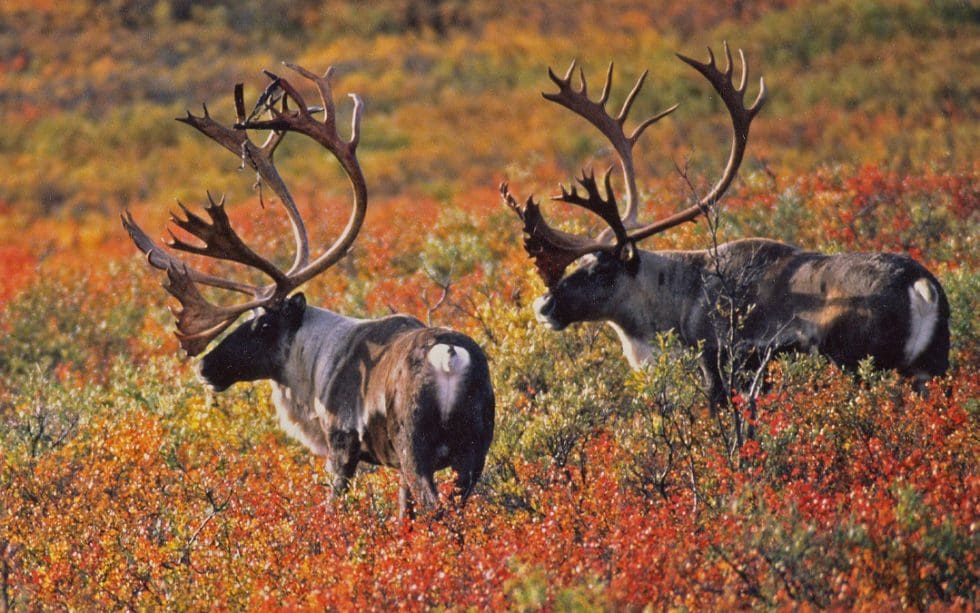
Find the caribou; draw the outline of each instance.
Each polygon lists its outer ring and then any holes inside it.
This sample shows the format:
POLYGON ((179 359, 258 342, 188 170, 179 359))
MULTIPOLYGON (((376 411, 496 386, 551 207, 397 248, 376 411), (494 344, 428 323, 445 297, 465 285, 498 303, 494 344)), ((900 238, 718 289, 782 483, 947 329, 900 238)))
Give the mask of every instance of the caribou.
POLYGON ((602 321, 613 327, 631 367, 639 370, 652 356, 650 341, 657 333, 673 331, 684 345, 701 347, 701 368, 713 408, 728 399, 733 391, 725 386, 720 359, 735 346, 751 348, 765 355, 790 350, 823 354, 828 360, 851 370, 869 356, 878 369, 895 369, 922 390, 926 379, 945 373, 949 364, 949 306, 941 284, 928 270, 907 255, 884 253, 818 253, 764 238, 748 238, 693 251, 638 250, 637 242, 712 213, 735 177, 745 152, 751 122, 765 104, 767 93, 762 77, 755 102, 744 104, 749 70, 740 49, 741 78, 735 86, 733 58, 726 42, 724 48, 727 67, 722 71, 709 47, 707 63, 677 54, 711 84, 730 114, 733 131, 728 165, 709 192, 681 212, 645 224, 638 222, 638 199, 632 149, 646 129, 675 110, 677 104, 641 122, 628 136, 624 127, 628 113, 648 73, 642 73, 615 118, 606 109, 614 67, 610 64, 603 90, 597 101, 589 98, 584 71, 579 70, 579 88, 573 86, 574 61, 563 78, 548 70, 559 91, 542 95, 588 121, 608 140, 617 157, 625 186, 625 209, 621 215, 607 170, 601 187, 593 172, 584 173, 570 189, 563 186, 553 199, 590 211, 609 226, 596 237, 563 231, 548 225, 532 195, 523 204, 510 193, 507 183, 501 185, 502 198, 523 222, 524 245, 548 291, 532 303, 535 316, 542 325, 557 331, 577 322, 602 321), (736 307, 742 312, 736 323, 731 314, 736 307), (567 275, 565 270, 578 261, 578 265, 567 275), (739 296, 732 302, 732 287, 739 296))
POLYGON ((368 202, 366 182, 356 156, 363 103, 354 93, 350 139, 340 136, 332 91, 332 66, 322 77, 294 64, 286 66, 315 85, 322 105, 309 107, 291 81, 268 72, 269 84, 248 116, 240 83, 234 93, 237 121, 230 127, 213 120, 205 105, 203 114, 179 118, 240 158, 255 170, 261 183, 270 187, 286 210, 295 242, 295 257, 286 271, 248 246, 232 226, 223 201, 208 196, 205 219, 178 202, 184 216, 172 212, 170 221, 187 235, 183 239, 171 230, 167 248, 242 265, 270 278, 271 284, 254 285, 194 268, 149 238, 126 210, 121 223, 151 266, 166 272, 165 288, 181 305, 175 311, 178 342, 190 357, 198 355, 246 312, 254 315, 228 334, 199 361, 199 376, 218 393, 237 382, 271 380, 273 402, 284 430, 324 460, 336 496, 346 491, 360 461, 400 470, 399 513, 414 517, 416 505, 428 513, 441 508, 433 472, 448 467, 456 472, 453 498, 462 506, 481 475, 493 434, 495 401, 484 350, 470 338, 452 330, 424 325, 417 318, 398 314, 378 319, 358 319, 308 305, 299 287, 336 264, 349 251, 363 223, 368 202), (300 210, 272 160, 275 151, 289 131, 305 135, 333 154, 345 173, 353 189, 353 209, 345 228, 331 245, 312 260, 307 232, 300 210), (245 301, 230 306, 214 304, 200 290, 204 285, 249 296, 245 301), (252 141, 248 131, 267 131, 269 136, 261 146, 252 141))

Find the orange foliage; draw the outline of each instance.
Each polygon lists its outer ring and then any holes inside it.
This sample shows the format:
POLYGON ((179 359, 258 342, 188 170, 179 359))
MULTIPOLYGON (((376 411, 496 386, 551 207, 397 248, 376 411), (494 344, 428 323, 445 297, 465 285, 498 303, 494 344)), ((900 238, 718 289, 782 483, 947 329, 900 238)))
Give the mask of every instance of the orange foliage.
MULTIPOLYGON (((257 3, 206 3, 182 16, 179 3, 112 3, 128 9, 125 19, 108 8, 15 0, 0 7, 2 23, 21 22, 0 65, 9 135, 0 139, 0 156, 9 161, 0 216, 0 609, 436 609, 970 609, 980 599, 977 334, 975 300, 980 189, 968 98, 970 64, 947 51, 971 45, 973 25, 955 23, 955 10, 913 2, 826 3, 795 0, 657 5, 621 0, 571 10, 558 0, 524 3, 389 2, 369 11, 341 2, 284 2, 308 29, 245 32, 257 3), (744 33, 774 95, 753 133, 743 172, 721 206, 723 237, 774 236, 812 249, 905 251, 937 272, 954 304, 953 370, 922 399, 886 376, 861 383, 827 366, 776 364, 770 393, 759 398, 755 438, 734 450, 702 405, 661 407, 668 390, 631 392, 638 374, 623 382, 580 355, 609 340, 590 327, 587 346, 543 357, 526 305, 541 288, 520 245, 518 222, 501 204, 495 184, 505 179, 542 198, 588 163, 601 170, 608 154, 601 142, 539 100, 547 65, 562 65, 589 43, 589 73, 613 57, 632 75, 649 65, 657 82, 636 104, 687 101, 638 159, 645 215, 664 215, 682 206, 689 192, 669 163, 688 159, 698 176, 727 145, 714 103, 682 73, 666 49, 694 49, 735 32, 744 33), (207 145, 171 126, 174 109, 204 98, 226 117, 228 84, 281 56, 337 62, 342 89, 364 92, 368 104, 362 148, 371 197, 367 219, 349 256, 305 288, 311 303, 365 318, 399 311, 473 333, 486 346, 493 372, 519 371, 518 380, 498 383, 498 434, 485 477, 471 503, 438 519, 399 523, 393 470, 362 473, 349 497, 331 502, 321 465, 278 432, 264 386, 242 385, 214 398, 194 383, 192 364, 178 359, 169 299, 126 237, 116 215, 125 206, 157 237, 175 195, 227 189, 231 222, 257 251, 283 262, 292 258, 292 242, 278 202, 260 200, 229 154, 213 165, 207 145), (534 411, 550 426, 564 416, 531 359, 535 356, 589 373, 578 385, 593 404, 561 462, 535 436, 534 411), (865 62, 885 45, 911 49, 907 62, 935 65, 914 97, 888 90, 911 66, 893 58, 865 62), (811 15, 843 14, 849 26, 797 37, 811 15), (839 78, 857 65, 876 82, 839 78)), ((320 182, 321 160, 283 148, 281 164, 304 213, 314 246, 327 243, 346 224, 350 201, 342 182, 320 182)), ((652 241, 664 248, 701 248, 707 243, 705 223, 686 225, 652 241)), ((570 212, 549 202, 548 216, 559 224, 570 212)), ((670 382, 684 378, 679 357, 670 382)))
POLYGON ((4 303, 16 293, 27 285, 36 273, 35 266, 37 261, 25 247, 14 245, 0 246, 0 278, 4 279, 0 290, 0 304, 4 303))
MULTIPOLYGON (((517 460, 518 479, 528 484, 532 509, 512 510, 479 495, 468 508, 432 522, 400 523, 391 516, 395 507, 393 475, 383 472, 342 503, 328 503, 309 462, 293 457, 275 439, 260 440, 243 455, 213 433, 174 444, 165 424, 141 411, 119 416, 113 423, 87 424, 73 441, 42 457, 30 468, 0 464, 9 484, 4 491, 24 498, 4 520, 5 555, 17 593, 30 593, 32 602, 113 606, 309 607, 351 609, 506 608, 519 604, 537 575, 543 580, 540 604, 550 608, 571 595, 576 586, 593 586, 577 596, 616 609, 640 607, 737 608, 805 603, 819 607, 918 607, 980 571, 975 551, 956 558, 954 534, 975 539, 980 483, 973 451, 976 424, 962 404, 977 394, 980 383, 975 376, 954 387, 950 400, 937 393, 928 402, 903 395, 882 403, 858 392, 854 409, 836 411, 830 421, 821 413, 854 388, 834 383, 824 385, 804 403, 778 395, 769 399, 759 421, 760 439, 742 449, 742 468, 707 448, 700 488, 676 482, 667 498, 649 496, 625 483, 617 467, 634 460, 617 444, 615 432, 597 431, 576 465, 559 470, 517 460)), ((975 584, 955 586, 957 593, 977 596, 975 584)), ((947 605, 968 606, 969 596, 952 598, 947 605)))

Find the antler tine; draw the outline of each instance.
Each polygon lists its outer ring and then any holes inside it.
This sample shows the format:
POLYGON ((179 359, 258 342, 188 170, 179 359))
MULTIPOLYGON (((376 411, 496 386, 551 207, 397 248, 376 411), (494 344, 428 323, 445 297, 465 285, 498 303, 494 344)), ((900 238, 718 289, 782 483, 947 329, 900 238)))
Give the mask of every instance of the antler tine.
POLYGON ((607 71, 605 83, 599 99, 596 103, 603 107, 604 107, 609 97, 611 90, 613 74, 614 63, 610 61, 607 71))
POLYGON ((363 103, 358 95, 352 94, 353 104, 351 135, 349 140, 342 139, 337 130, 335 109, 330 81, 333 75, 333 66, 320 76, 298 65, 285 63, 287 67, 314 83, 322 99, 325 115, 322 123, 312 116, 311 110, 293 85, 286 78, 279 78, 278 84, 284 91, 280 111, 276 112, 270 121, 247 121, 236 126, 241 129, 266 129, 299 132, 315 140, 334 155, 348 176, 354 193, 354 205, 351 216, 340 237, 324 252, 313 261, 290 270, 287 276, 287 282, 277 286, 275 296, 279 299, 337 262, 350 248, 363 222, 367 204, 367 194, 366 183, 356 156, 356 149, 360 139, 360 124, 363 111, 363 103), (289 110, 287 106, 290 97, 298 105, 297 110, 289 110))
POLYGON ((224 208, 224 197, 217 203, 208 192, 208 204, 204 210, 211 219, 210 223, 201 217, 189 211, 182 203, 177 202, 187 219, 182 219, 175 214, 171 213, 171 223, 198 238, 204 243, 203 247, 189 244, 178 238, 171 232, 172 240, 168 243, 169 247, 187 252, 214 258, 237 262, 259 270, 267 275, 277 284, 285 282, 287 276, 273 264, 250 249, 233 229, 224 208))
POLYGON ((621 218, 611 184, 611 174, 612 168, 610 167, 603 176, 606 194, 604 199, 599 192, 594 171, 590 170, 588 174, 583 169, 582 176, 576 180, 585 190, 585 196, 580 195, 576 186, 572 185, 570 191, 560 184, 561 195, 552 197, 552 200, 558 200, 584 208, 597 215, 606 222, 616 237, 616 246, 622 246, 628 237, 621 218))
POLYGON ((636 97, 641 90, 649 71, 648 70, 644 70, 625 99, 619 114, 616 119, 620 126, 623 126, 631 109, 633 103, 636 97))
MULTIPOLYGON (((334 124, 336 115, 331 83, 335 70, 333 66, 329 66, 322 76, 320 76, 296 64, 284 62, 284 65, 298 73, 305 78, 314 82, 318 90, 323 106, 326 118, 325 121, 334 124)), ((301 98, 295 100, 304 108, 309 112, 309 108, 302 105, 301 98)))
POLYGON ((193 282, 250 295, 254 295, 259 291, 258 287, 206 274, 188 266, 180 260, 155 243, 137 224, 129 211, 124 211, 121 215, 121 221, 134 243, 145 255, 149 264, 153 267, 165 271, 176 268, 182 268, 186 274, 193 282))
POLYGON ((353 109, 351 123, 351 136, 349 143, 352 149, 356 149, 360 141, 361 127, 361 121, 363 105, 363 100, 357 95, 349 92, 348 96, 353 100, 353 109))
POLYGON ((564 77, 558 77, 550 66, 548 67, 547 71, 550 79, 558 85, 562 89, 566 87, 570 87, 571 79, 573 72, 577 65, 577 60, 573 59, 568 69, 567 69, 564 77))
POLYGON ((167 269, 168 280, 163 285, 164 289, 178 300, 181 306, 179 309, 170 308, 176 319, 176 335, 182 347, 190 357, 201 353, 213 339, 226 329, 242 314, 250 310, 264 305, 267 301, 262 298, 230 307, 214 305, 202 296, 195 285, 195 279, 187 266, 182 263, 167 269))
POLYGON ((733 127, 732 143, 729 158, 721 177, 708 193, 694 205, 667 218, 656 221, 648 225, 630 232, 630 239, 636 241, 648 237, 685 222, 692 221, 708 210, 722 197, 734 179, 744 156, 751 122, 765 104, 767 92, 764 79, 760 77, 760 89, 756 99, 750 106, 746 107, 744 101, 748 77, 748 66, 742 50, 738 50, 742 65, 742 73, 739 85, 735 86, 732 81, 734 65, 729 47, 725 41, 724 46, 726 61, 725 71, 719 70, 713 51, 708 47, 709 60, 706 64, 677 53, 680 59, 694 68, 710 82, 725 104, 729 112, 733 127))
POLYGON ((609 64, 605 85, 599 99, 595 101, 588 99, 584 73, 582 73, 582 88, 578 92, 571 86, 571 75, 576 65, 574 61, 563 79, 559 78, 549 67, 549 75, 559 88, 559 92, 553 94, 545 92, 544 97, 565 107, 587 120, 607 138, 615 151, 620 163, 626 188, 626 204, 624 213, 621 217, 626 228, 635 226, 638 212, 638 199, 632 150, 638 139, 648 127, 676 109, 676 105, 645 120, 628 137, 624 131, 624 126, 635 99, 642 87, 648 73, 644 72, 638 79, 626 99, 619 113, 614 118, 605 109, 612 83, 613 64, 609 64))
MULTIPOLYGON (((280 84, 280 78, 270 71, 264 69, 263 73, 269 78, 270 82, 260 95, 254 106, 251 114, 246 117, 243 90, 243 85, 240 83, 236 85, 234 93, 237 119, 235 125, 240 125, 258 116, 263 112, 268 112, 275 116, 278 112, 274 105, 283 98, 284 92, 280 84)), ((279 131, 270 131, 266 141, 259 148, 270 159, 286 134, 279 131)), ((247 152, 243 151, 241 155, 245 156, 247 152)))
POLYGON ((628 139, 635 144, 646 129, 664 117, 674 112, 680 105, 678 103, 648 118, 636 127, 628 139))
POLYGON ((286 94, 282 97, 283 111, 275 111, 273 120, 267 121, 245 121, 235 126, 244 129, 266 129, 301 132, 315 139, 336 155, 344 152, 352 154, 360 140, 360 120, 363 104, 357 94, 348 94, 354 101, 354 110, 352 118, 351 138, 347 140, 342 139, 337 131, 335 106, 332 96, 331 80, 335 71, 331 65, 322 77, 296 64, 284 62, 286 66, 315 84, 319 92, 325 113, 323 122, 316 121, 312 116, 312 112, 318 108, 307 106, 301 95, 289 81, 283 78, 275 77, 286 94), (296 112, 287 112, 286 105, 289 98, 293 99, 299 107, 296 112))
POLYGON ((743 50, 739 47, 738 52, 742 68, 742 71, 740 81, 737 90, 742 92, 744 101, 744 94, 747 84, 749 70, 748 67, 743 50))
POLYGON ((539 275, 548 287, 552 287, 558 283, 568 265, 583 255, 603 250, 612 251, 614 246, 598 242, 588 237, 569 233, 552 228, 542 217, 539 204, 534 201, 533 196, 529 196, 523 205, 510 194, 508 184, 505 182, 500 185, 500 193, 506 205, 517 214, 523 223, 524 249, 533 260, 539 275))

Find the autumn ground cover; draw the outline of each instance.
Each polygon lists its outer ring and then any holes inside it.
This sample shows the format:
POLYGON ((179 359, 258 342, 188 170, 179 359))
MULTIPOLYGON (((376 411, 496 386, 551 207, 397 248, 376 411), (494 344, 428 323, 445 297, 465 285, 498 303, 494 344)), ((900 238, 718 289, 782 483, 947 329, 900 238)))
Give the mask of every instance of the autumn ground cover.
MULTIPOLYGON (((787 1, 694 3, 607 1, 599 7, 561 2, 313 2, 10 2, 0 6, 0 347, 0 609, 248 608, 493 609, 791 608, 971 610, 977 608, 980 542, 978 249, 980 197, 977 166, 980 17, 966 2, 787 1), (192 362, 179 357, 164 293, 124 236, 117 214, 128 207, 150 228, 162 228, 172 202, 202 203, 206 190, 227 195, 235 226, 268 253, 277 252, 285 226, 276 206, 262 206, 239 162, 172 120, 205 100, 214 115, 231 116, 231 86, 240 79, 255 93, 282 58, 320 69, 336 64, 339 92, 358 91, 367 102, 361 154, 373 200, 357 244, 343 264, 305 288, 310 301, 358 317, 400 311, 467 331, 487 348, 497 396, 497 433, 484 478, 469 506, 437 521, 398 522, 395 475, 387 470, 366 472, 345 499, 329 503, 323 466, 279 431, 264 383, 212 395, 195 381, 192 362), (610 330, 588 325, 554 335, 533 324, 528 303, 542 290, 519 247, 518 224, 501 205, 495 185, 504 179, 542 195, 589 163, 604 168, 610 154, 592 133, 540 98, 549 65, 561 68, 577 57, 596 78, 615 59, 620 88, 646 67, 652 72, 635 116, 680 102, 682 108, 641 142, 637 173, 651 216, 683 207, 688 189, 675 164, 700 186, 711 181, 728 146, 724 112, 672 51, 692 54, 726 39, 745 50, 756 75, 765 74, 771 101, 756 122, 741 176, 721 207, 721 238, 762 235, 816 249, 910 252, 938 275, 952 303, 953 368, 923 399, 892 373, 844 374, 815 357, 787 355, 770 366, 771 386, 756 400, 755 437, 739 444, 734 417, 747 401, 711 418, 692 353, 665 335, 655 364, 631 373, 610 330)), ((343 179, 320 152, 297 143, 282 151, 281 165, 314 230, 339 228, 348 206, 343 179)), ((710 240, 701 223, 680 228, 655 241, 658 248, 701 248, 710 240)))

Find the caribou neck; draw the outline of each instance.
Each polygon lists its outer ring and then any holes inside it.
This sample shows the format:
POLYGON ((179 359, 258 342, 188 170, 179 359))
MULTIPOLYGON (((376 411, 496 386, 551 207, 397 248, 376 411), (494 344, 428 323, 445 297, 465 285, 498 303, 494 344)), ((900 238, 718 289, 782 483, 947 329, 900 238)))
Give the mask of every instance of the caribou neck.
POLYGON ((344 316, 326 309, 314 307, 307 307, 302 324, 287 354, 286 362, 283 368, 283 378, 278 383, 292 390, 293 394, 313 399, 328 382, 330 375, 344 359, 345 348, 350 345, 350 340, 363 320, 344 316))
MULTIPOLYGON (((322 456, 326 455, 328 447, 320 421, 326 418, 326 408, 320 399, 325 397, 335 374, 347 356, 347 349, 362 320, 347 317, 322 308, 307 307, 302 324, 287 352, 281 379, 272 383, 272 398, 282 426, 287 433, 302 442, 316 454, 322 456)), ((358 430, 359 424, 344 424, 358 430)))
POLYGON ((652 351, 648 341, 659 333, 674 331, 685 345, 694 345, 705 336, 700 324, 706 306, 703 282, 707 253, 703 251, 637 251, 641 264, 631 282, 625 285, 618 300, 613 301, 614 309, 607 320, 623 345, 624 354, 633 369, 637 369, 651 357, 652 351))

